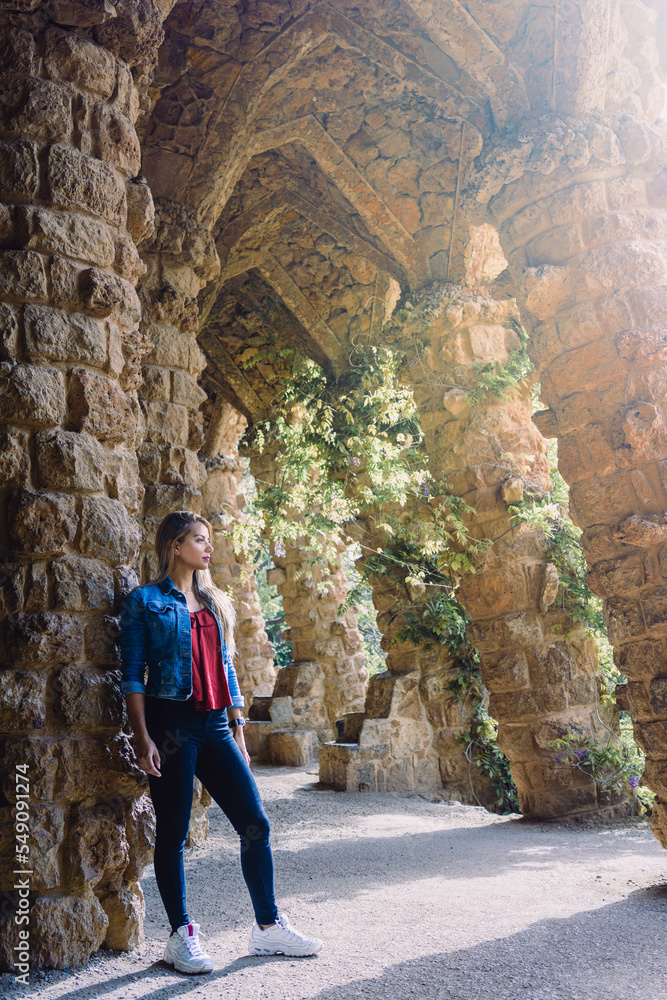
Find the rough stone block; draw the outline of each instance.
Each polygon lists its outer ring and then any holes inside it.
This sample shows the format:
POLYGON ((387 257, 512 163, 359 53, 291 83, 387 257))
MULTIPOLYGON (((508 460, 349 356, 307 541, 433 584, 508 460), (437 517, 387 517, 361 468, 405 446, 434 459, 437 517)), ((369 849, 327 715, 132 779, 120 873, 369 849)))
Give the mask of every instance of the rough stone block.
POLYGON ((145 329, 146 335, 153 345, 153 349, 145 359, 147 363, 155 365, 187 369, 189 362, 189 338, 183 335, 181 331, 174 326, 166 324, 148 324, 145 329))
POLYGON ((492 694, 489 711, 495 717, 514 721, 521 718, 534 717, 542 717, 564 711, 567 707, 567 701, 563 688, 555 686, 522 691, 508 692, 501 694, 492 694))
POLYGON ((55 793, 56 777, 58 769, 58 748, 52 740, 29 737, 22 739, 16 735, 0 741, 4 766, 0 773, 0 783, 3 793, 12 804, 16 801, 16 791, 14 771, 17 764, 28 764, 31 782, 31 801, 53 801, 55 793))
MULTIPOLYGON (((101 318, 109 316, 123 301, 126 297, 126 282, 117 276, 96 268, 89 268, 81 273, 81 285, 84 303, 86 310, 101 318)), ((132 321, 138 321, 141 313, 136 309, 132 321)))
POLYGON ((29 250, 3 250, 0 254, 0 296, 21 301, 46 301, 48 297, 44 260, 41 255, 29 250))
POLYGON ((46 678, 44 674, 31 671, 4 669, 0 671, 0 733, 11 733, 43 728, 45 724, 45 690, 46 678))
POLYGON ((300 662, 302 663, 292 663, 280 669, 278 675, 274 689, 274 698, 290 697, 297 698, 304 698, 313 697, 323 693, 323 671, 321 666, 317 663, 300 662))
POLYGON ((105 451, 96 439, 87 434, 61 430, 39 432, 36 436, 36 453, 39 482, 41 486, 58 490, 95 491, 102 490, 106 465, 105 451))
POLYGON ((150 442, 163 445, 176 446, 188 446, 189 428, 188 412, 185 407, 171 403, 149 402, 144 404, 146 413, 146 439, 150 442))
POLYGON ((12 614, 22 609, 24 597, 25 573, 25 566, 19 563, 10 563, 5 561, 0 566, 0 612, 4 614, 12 614))
POLYGON ((76 431, 84 431, 102 440, 133 442, 137 429, 136 414, 131 400, 115 382, 103 376, 94 374, 83 369, 74 369, 70 375, 68 399, 69 407, 69 426, 76 431))
POLYGON ((134 286, 140 277, 146 272, 147 268, 139 255, 134 243, 129 236, 122 234, 116 239, 116 254, 114 262, 115 270, 124 278, 134 286))
POLYGON ((56 704, 57 715, 69 727, 103 728, 120 727, 124 719, 123 700, 120 690, 118 673, 114 671, 107 671, 71 666, 61 670, 57 679, 58 696, 56 704))
POLYGON ((139 585, 139 579, 135 570, 129 566, 121 566, 114 569, 114 579, 116 598, 114 607, 118 610, 124 599, 133 589, 139 585))
POLYGON ((110 949, 124 951, 130 951, 138 947, 144 941, 143 926, 145 915, 145 904, 142 890, 139 882, 135 882, 101 898, 101 905, 109 921, 104 946, 110 949))
POLYGON ((663 721, 658 721, 652 722, 645 722, 635 723, 634 730, 634 734, 637 742, 646 755, 654 759, 660 759, 664 760, 667 756, 667 722, 663 721))
POLYGON ((129 67, 124 63, 119 61, 117 68, 117 86, 116 95, 114 103, 131 121, 135 122, 139 113, 139 99, 137 90, 129 67))
POLYGON ((5 662, 30 667, 70 662, 79 659, 83 652, 83 630, 77 619, 71 616, 52 612, 42 612, 37 614, 18 615, 7 620, 5 634, 5 662))
POLYGON ((150 189, 146 183, 131 183, 127 185, 126 193, 128 212, 127 227, 134 241, 138 244, 143 240, 148 238, 153 234, 155 214, 154 205, 150 189))
POLYGON ((68 863, 71 874, 82 886, 101 887, 120 879, 127 865, 128 846, 125 831, 125 818, 123 809, 113 809, 113 803, 106 800, 89 806, 80 804, 76 807, 68 839, 68 863))
POLYGON ((19 307, 14 307, 6 303, 0 303, 0 361, 15 361, 18 350, 19 307))
POLYGON ((646 628, 639 602, 625 600, 621 598, 611 598, 604 604, 604 614, 608 632, 609 640, 614 646, 633 638, 637 638, 645 634, 646 628))
POLYGON ((139 510, 145 494, 145 489, 141 482, 139 475, 139 466, 136 452, 125 449, 107 453, 106 479, 109 494, 112 498, 120 500, 131 514, 136 514, 139 510))
POLYGON ((186 485, 159 485, 146 487, 146 498, 144 511, 147 516, 153 516, 161 518, 175 509, 191 510, 199 513, 201 509, 201 495, 198 490, 186 485))
POLYGON ((630 680, 648 679, 661 674, 667 661, 667 649, 664 642, 659 640, 647 640, 623 644, 615 652, 615 661, 620 672, 628 676, 630 680))
POLYGON ((0 185, 5 199, 12 200, 18 197, 36 197, 39 183, 39 169, 37 157, 37 143, 19 140, 14 142, 0 141, 0 185))
POLYGON ((118 564, 132 563, 137 558, 141 541, 141 532, 136 522, 132 519, 119 501, 111 499, 85 497, 82 502, 81 521, 81 550, 83 554, 95 557, 101 557, 118 564))
POLYGON ((96 103, 93 110, 92 127, 96 143, 96 151, 99 158, 110 163, 121 173, 128 177, 137 175, 141 166, 141 151, 138 138, 133 125, 121 112, 103 103, 96 103))
POLYGON ((0 367, 0 415, 6 422, 24 422, 44 426, 51 426, 61 423, 65 410, 65 385, 62 373, 53 369, 19 364, 14 366, 4 362, 0 367))
POLYGON ((25 310, 26 352, 33 358, 44 358, 63 361, 81 361, 101 367, 106 363, 106 336, 102 325, 91 317, 42 306, 29 306, 25 310))
POLYGON ((192 409, 197 410, 207 397, 205 391, 198 386, 196 380, 186 372, 175 370, 172 375, 173 382, 172 399, 174 403, 180 404, 192 409))
POLYGON ((493 662, 491 657, 484 657, 484 683, 491 692, 501 692, 509 690, 516 690, 530 686, 530 673, 527 655, 523 649, 518 649, 501 657, 493 662))
MULTIPOLYGON (((33 77, 39 75, 39 55, 35 39, 30 31, 21 28, 14 24, 0 39, 0 65, 10 67, 13 73, 33 77)), ((20 6, 22 11, 32 10, 38 4, 31 3, 20 6)))
POLYGON ((85 626, 85 648, 86 656, 90 662, 116 666, 120 659, 120 631, 118 618, 109 616, 93 616, 88 619, 85 626))
POLYGON ((22 491, 12 496, 9 506, 9 536, 13 550, 17 552, 35 553, 60 552, 66 544, 72 542, 76 534, 78 523, 75 498, 70 496, 22 491))
POLYGON ((82 215, 39 208, 21 206, 16 210, 19 229, 23 234, 24 246, 29 249, 50 253, 59 253, 66 247, 69 256, 108 267, 114 262, 115 246, 109 229, 98 220, 93 220, 82 215))
POLYGON ((275 727, 271 721, 267 720, 253 720, 248 722, 245 728, 245 737, 247 750, 252 760, 258 762, 268 762, 271 760, 269 740, 270 735, 275 727))
POLYGON ((53 256, 51 260, 51 304, 57 306, 63 306, 74 309, 81 309, 83 303, 80 286, 81 266, 63 257, 53 256))
POLYGON ((290 766, 294 767, 303 766, 314 760, 319 746, 316 730, 274 730, 269 736, 269 752, 272 763, 284 766, 290 766))
POLYGON ((0 431, 0 481, 5 486, 23 486, 28 483, 30 471, 30 457, 28 452, 30 437, 28 430, 8 427, 0 431))
POLYGON ((67 611, 88 610, 112 610, 114 603, 114 574, 112 569, 97 560, 84 559, 68 555, 51 563, 54 580, 54 591, 55 609, 67 611))
POLYGON ((33 77, 15 81, 5 88, 0 113, 0 126, 4 131, 15 134, 25 139, 50 140, 68 139, 72 129, 71 96, 67 88, 39 78, 33 77))
POLYGON ((31 947, 30 961, 33 968, 67 969, 84 965, 95 951, 102 946, 109 921, 103 909, 92 894, 87 893, 82 896, 69 896, 47 897, 34 900, 30 911, 31 947))
POLYGON ((33 874, 31 878, 31 890, 42 891, 55 888, 61 883, 61 872, 59 854, 59 849, 64 839, 65 825, 63 808, 60 804, 40 803, 36 802, 30 804, 30 857, 33 874))
POLYGON ((652 633, 657 634, 667 634, 667 587, 660 587, 649 593, 643 595, 641 599, 641 606, 645 623, 652 633))
POLYGON ((171 395, 171 372, 166 368, 150 365, 146 365, 142 367, 142 374, 143 380, 141 388, 141 398, 145 400, 169 402, 171 395))
POLYGON ((131 880, 140 878, 144 870, 152 861, 155 836, 155 815, 153 805, 149 795, 144 794, 138 797, 134 797, 126 811, 126 835, 129 847, 128 865, 124 877, 131 880))
POLYGON ((127 210, 124 186, 111 168, 104 163, 86 156, 71 148, 55 144, 49 149, 48 164, 48 180, 50 195, 55 204, 84 210, 100 216, 113 225, 121 226, 125 223, 127 210))
POLYGON ((112 96, 116 83, 116 60, 105 48, 77 34, 52 26, 47 30, 46 41, 45 69, 49 77, 54 80, 71 82, 106 99, 112 96))

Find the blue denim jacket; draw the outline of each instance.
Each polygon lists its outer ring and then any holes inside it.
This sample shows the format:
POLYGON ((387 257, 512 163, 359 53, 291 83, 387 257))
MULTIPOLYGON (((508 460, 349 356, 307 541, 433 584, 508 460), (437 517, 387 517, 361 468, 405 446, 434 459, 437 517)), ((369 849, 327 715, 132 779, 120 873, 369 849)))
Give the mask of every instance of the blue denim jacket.
MULTIPOLYGON (((137 692, 161 698, 184 701, 192 695, 192 659, 190 615, 185 596, 175 588, 169 577, 157 584, 147 584, 136 588, 126 597, 121 610, 121 660, 122 666, 121 689, 124 694, 137 692), (145 668, 148 667, 148 676, 145 682, 145 668)), ((218 623, 223 662, 233 706, 242 707, 244 703, 233 662, 226 647, 220 622, 213 608, 209 608, 218 623)))

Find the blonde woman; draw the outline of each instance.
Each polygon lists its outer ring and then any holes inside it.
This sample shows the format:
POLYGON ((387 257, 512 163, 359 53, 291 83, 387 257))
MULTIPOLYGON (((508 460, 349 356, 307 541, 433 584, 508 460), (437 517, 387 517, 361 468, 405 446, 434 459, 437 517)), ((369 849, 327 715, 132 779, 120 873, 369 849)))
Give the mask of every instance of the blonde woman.
POLYGON ((131 591, 121 610, 122 650, 122 687, 133 732, 135 751, 140 767, 147 773, 156 815, 155 878, 172 929, 163 960, 186 974, 210 972, 214 965, 198 943, 199 925, 190 921, 186 905, 183 853, 188 832, 195 774, 225 813, 240 837, 242 869, 255 914, 250 940, 251 954, 302 956, 318 953, 323 942, 300 935, 276 909, 269 824, 251 771, 243 734, 242 699, 233 662, 235 613, 229 598, 214 585, 208 568, 212 550, 210 524, 198 514, 184 510, 167 515, 158 527, 155 544, 159 572, 155 580, 131 591))

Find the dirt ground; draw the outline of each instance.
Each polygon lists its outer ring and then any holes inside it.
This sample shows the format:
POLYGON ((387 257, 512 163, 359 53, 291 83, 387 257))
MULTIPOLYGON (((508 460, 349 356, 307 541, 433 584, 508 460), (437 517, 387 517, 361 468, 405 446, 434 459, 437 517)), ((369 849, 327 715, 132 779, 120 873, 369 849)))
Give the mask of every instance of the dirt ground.
POLYGON ((238 863, 238 841, 217 807, 210 808, 211 832, 206 846, 186 852, 189 913, 207 934, 202 943, 215 962, 215 972, 204 976, 183 976, 160 963, 168 931, 151 869, 142 880, 147 910, 145 945, 131 954, 99 951, 84 970, 32 973, 29 988, 13 985, 11 973, 0 977, 0 997, 39 996, 41 1000, 218 1000, 402 1000, 406 998, 525 1000, 666 1000, 667 854, 652 837, 647 821, 633 821, 617 827, 587 828, 528 823, 517 817, 497 817, 478 808, 421 797, 384 794, 349 795, 316 789, 313 769, 254 768, 272 825, 279 906, 300 930, 325 939, 321 955, 303 959, 250 957, 247 949, 252 913, 238 863))

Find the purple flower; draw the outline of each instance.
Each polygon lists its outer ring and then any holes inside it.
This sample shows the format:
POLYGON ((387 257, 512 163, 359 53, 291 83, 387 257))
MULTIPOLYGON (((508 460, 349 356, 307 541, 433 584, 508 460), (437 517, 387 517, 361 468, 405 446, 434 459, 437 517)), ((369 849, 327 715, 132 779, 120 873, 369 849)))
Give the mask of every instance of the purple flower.
POLYGON ((425 483, 424 483, 422 487, 422 491, 424 495, 424 496, 428 496, 430 492, 429 484, 425 483))
POLYGON ((633 789, 639 786, 640 778, 636 774, 632 774, 629 778, 629 787, 633 789))
POLYGON ((582 760, 584 760, 588 758, 588 750, 584 749, 585 750, 576 750, 574 751, 577 757, 578 757, 582 760))

